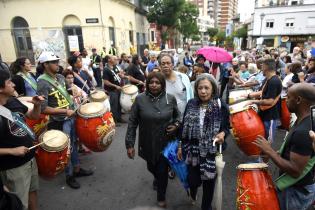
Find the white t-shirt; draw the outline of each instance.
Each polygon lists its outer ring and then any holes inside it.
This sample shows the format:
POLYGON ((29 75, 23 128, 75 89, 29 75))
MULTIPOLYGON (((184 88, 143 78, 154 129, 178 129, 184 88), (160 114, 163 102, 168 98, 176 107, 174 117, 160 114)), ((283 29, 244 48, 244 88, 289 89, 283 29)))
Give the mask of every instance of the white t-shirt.
POLYGON ((290 74, 286 75, 282 82, 282 86, 283 86, 281 94, 281 98, 286 98, 287 95, 288 83, 292 81, 292 78, 294 74, 292 73, 288 73, 290 74))

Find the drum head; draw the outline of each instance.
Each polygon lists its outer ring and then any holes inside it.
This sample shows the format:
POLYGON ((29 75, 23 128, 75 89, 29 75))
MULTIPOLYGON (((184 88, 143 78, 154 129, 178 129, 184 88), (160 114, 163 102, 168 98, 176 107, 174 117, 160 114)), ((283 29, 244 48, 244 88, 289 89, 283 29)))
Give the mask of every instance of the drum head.
POLYGON ((123 94, 124 93, 128 95, 132 95, 138 92, 138 90, 137 86, 133 85, 129 85, 131 84, 127 85, 126 85, 122 87, 123 94))
POLYGON ((32 97, 18 97, 17 99, 23 104, 28 107, 28 110, 33 110, 34 104, 27 101, 32 101, 32 97))
POLYGON ((104 91, 103 91, 98 90, 90 94, 91 101, 96 102, 102 102, 108 98, 108 97, 104 91))
POLYGON ((258 169, 256 170, 264 169, 268 168, 268 165, 264 163, 250 163, 246 164, 242 164, 238 165, 237 169, 242 170, 254 170, 258 169))
POLYGON ((88 103, 81 106, 78 111, 79 116, 83 117, 84 118, 91 118, 99 116, 104 114, 106 111, 104 104, 100 102, 90 102, 92 103, 88 103))
POLYGON ((40 145, 44 150, 51 152, 57 152, 61 151, 66 148, 69 143, 69 139, 67 135, 61 131, 57 130, 51 130, 44 132, 39 138, 39 142, 44 142, 44 143, 40 145))
POLYGON ((242 101, 244 102, 240 102, 236 104, 230 105, 229 108, 230 114, 232 114, 244 111, 249 109, 249 105, 247 105, 248 101, 242 101))

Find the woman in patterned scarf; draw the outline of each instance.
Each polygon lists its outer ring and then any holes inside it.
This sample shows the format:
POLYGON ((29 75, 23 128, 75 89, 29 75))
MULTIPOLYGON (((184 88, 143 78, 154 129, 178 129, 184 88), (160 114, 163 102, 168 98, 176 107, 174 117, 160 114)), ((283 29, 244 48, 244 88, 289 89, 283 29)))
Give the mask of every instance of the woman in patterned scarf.
POLYGON ((214 77, 209 74, 202 74, 197 77, 194 88, 196 93, 196 97, 188 102, 184 115, 182 133, 182 142, 183 148, 179 147, 178 152, 178 158, 185 160, 188 166, 188 180, 190 187, 190 191, 192 202, 195 204, 198 186, 203 185, 202 210, 211 210, 211 204, 214 190, 216 175, 215 157, 217 150, 217 146, 213 146, 214 139, 219 144, 224 143, 224 139, 229 135, 229 114, 227 105, 222 102, 218 97, 218 88, 214 77))

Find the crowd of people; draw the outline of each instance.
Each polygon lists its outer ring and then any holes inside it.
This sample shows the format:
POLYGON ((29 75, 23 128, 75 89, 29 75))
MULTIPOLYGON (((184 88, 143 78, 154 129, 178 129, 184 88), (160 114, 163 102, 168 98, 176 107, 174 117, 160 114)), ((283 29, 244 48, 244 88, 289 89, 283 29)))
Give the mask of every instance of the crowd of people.
POLYGON ((36 119, 41 114, 49 115, 47 130, 59 130, 69 135, 71 146, 71 158, 65 170, 66 182, 73 190, 81 187, 76 178, 93 175, 93 171, 81 168, 78 155, 80 147, 75 128, 75 110, 96 89, 103 89, 109 97, 110 108, 117 127, 122 123, 128 123, 125 141, 128 158, 134 159, 135 153, 135 145, 137 129, 139 134, 138 154, 146 161, 148 170, 153 176, 153 187, 157 192, 158 207, 166 207, 166 192, 170 167, 167 159, 161 154, 167 143, 177 138, 179 142, 177 155, 179 160, 184 160, 187 165, 191 200, 194 204, 197 199, 197 189, 202 185, 203 192, 201 210, 210 210, 217 176, 215 161, 218 144, 223 144, 223 148, 227 147, 226 139, 230 134, 229 95, 236 89, 250 89, 251 93, 241 96, 247 101, 247 105, 256 105, 259 109, 259 114, 265 129, 265 136, 258 136, 254 143, 262 150, 262 157, 256 161, 273 161, 280 171, 278 182, 286 182, 286 185, 277 191, 281 210, 306 209, 315 201, 314 167, 315 134, 311 130, 310 106, 315 105, 315 57, 305 55, 297 46, 291 54, 275 49, 259 51, 255 49, 243 52, 236 49, 231 62, 217 63, 209 61, 201 54, 186 52, 182 60, 173 54, 151 52, 145 48, 142 56, 136 54, 129 56, 123 52, 118 59, 116 49, 112 46, 108 55, 105 48, 99 56, 93 48, 90 58, 86 49, 72 53, 67 60, 69 66, 63 67, 59 65, 60 58, 52 52, 43 52, 38 59, 37 71, 32 73, 32 64, 28 58, 22 57, 13 62, 8 71, 3 70, 0 74, 0 132, 3 137, 0 141, 0 173, 1 177, 0 198, 0 209, 9 209, 9 205, 17 207, 12 209, 37 209, 38 172, 35 157, 35 150, 30 149, 36 137, 30 128, 25 124, 25 118, 36 119), (277 128, 282 128, 279 120, 282 114, 281 99, 286 99, 287 107, 291 114, 291 127, 278 154, 272 147, 277 128), (128 122, 123 119, 120 97, 125 84, 131 84, 137 87, 139 93, 132 106, 128 122), (35 106, 30 110, 17 99, 22 96, 31 97, 30 101, 35 106))

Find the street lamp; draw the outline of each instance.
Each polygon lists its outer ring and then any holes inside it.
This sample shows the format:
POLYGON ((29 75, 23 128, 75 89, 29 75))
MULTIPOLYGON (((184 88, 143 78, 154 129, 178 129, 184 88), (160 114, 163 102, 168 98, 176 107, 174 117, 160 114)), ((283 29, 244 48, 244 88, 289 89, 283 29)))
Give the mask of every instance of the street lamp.
POLYGON ((261 22, 260 31, 260 38, 261 36, 262 26, 263 20, 265 16, 264 12, 263 14, 262 12, 260 15, 261 22))

